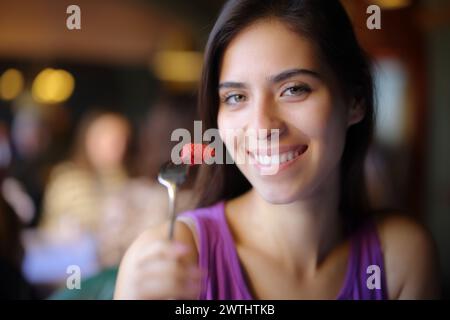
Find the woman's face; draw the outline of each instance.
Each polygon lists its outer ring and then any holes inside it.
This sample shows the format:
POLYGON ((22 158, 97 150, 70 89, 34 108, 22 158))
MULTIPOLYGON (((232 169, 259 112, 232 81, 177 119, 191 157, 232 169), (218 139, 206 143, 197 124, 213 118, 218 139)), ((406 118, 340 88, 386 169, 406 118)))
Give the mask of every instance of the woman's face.
POLYGON ((129 130, 126 120, 115 115, 106 114, 101 116, 93 122, 87 131, 86 136, 86 149, 88 158, 91 164, 98 170, 103 170, 116 169, 121 166, 124 158, 128 140, 129 130))
POLYGON ((271 203, 286 204, 312 195, 319 190, 338 173, 340 159, 344 148, 346 132, 348 126, 361 120, 363 115, 359 109, 347 107, 337 82, 325 65, 319 61, 317 52, 312 42, 287 28, 282 22, 275 20, 264 20, 253 24, 241 31, 232 41, 225 51, 220 68, 219 83, 220 106, 218 116, 218 125, 221 137, 234 160, 247 159, 244 163, 236 162, 241 171, 264 199, 271 203), (258 130, 279 129, 279 148, 274 148, 268 141, 272 137, 258 130), (277 164, 278 170, 272 174, 263 173, 269 163, 277 164), (251 146, 246 142, 249 136, 258 138, 259 147, 251 146), (270 157, 263 156, 268 153, 270 157))

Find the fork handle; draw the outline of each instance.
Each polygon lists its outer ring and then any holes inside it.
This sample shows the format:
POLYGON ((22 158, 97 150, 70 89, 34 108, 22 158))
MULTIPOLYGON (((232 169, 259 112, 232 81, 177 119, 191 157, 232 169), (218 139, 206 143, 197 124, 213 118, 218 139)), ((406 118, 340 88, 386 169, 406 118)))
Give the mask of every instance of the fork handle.
POLYGON ((172 241, 174 236, 174 230, 176 217, 175 212, 175 204, 176 196, 177 186, 175 183, 171 183, 167 188, 169 197, 169 213, 170 223, 169 236, 169 240, 172 241))

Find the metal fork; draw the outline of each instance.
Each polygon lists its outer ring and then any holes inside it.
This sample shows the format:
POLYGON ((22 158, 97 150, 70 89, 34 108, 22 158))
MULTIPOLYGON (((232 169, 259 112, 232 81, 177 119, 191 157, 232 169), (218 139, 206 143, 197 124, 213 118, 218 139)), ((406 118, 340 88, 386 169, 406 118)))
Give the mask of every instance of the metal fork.
POLYGON ((167 188, 169 199, 169 215, 170 219, 169 240, 173 240, 175 222, 176 214, 176 195, 178 186, 185 182, 189 169, 189 165, 183 164, 176 165, 171 161, 167 161, 161 168, 158 175, 158 181, 167 188))

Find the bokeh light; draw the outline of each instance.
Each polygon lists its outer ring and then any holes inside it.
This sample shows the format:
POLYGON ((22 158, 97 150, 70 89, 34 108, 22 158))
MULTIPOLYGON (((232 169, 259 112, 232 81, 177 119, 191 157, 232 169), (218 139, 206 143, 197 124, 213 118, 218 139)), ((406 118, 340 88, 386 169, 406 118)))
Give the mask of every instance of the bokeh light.
POLYGON ((64 102, 72 95, 75 85, 75 79, 70 73, 64 70, 48 68, 40 72, 35 79, 32 86, 32 95, 34 100, 39 103, 52 104, 64 102))
POLYGON ((193 82, 195 83, 200 79, 203 57, 202 53, 193 51, 174 51, 169 50, 158 52, 155 56, 153 63, 154 72, 159 79, 163 81, 182 82, 193 82))
POLYGON ((11 68, 11 69, 6 70, 0 78, 0 98, 4 100, 12 100, 16 98, 22 91, 24 86, 24 78, 22 74, 19 70, 11 68))
POLYGON ((410 0, 374 0, 373 3, 374 4, 378 5, 383 9, 400 9, 408 6, 412 4, 412 1, 410 0))

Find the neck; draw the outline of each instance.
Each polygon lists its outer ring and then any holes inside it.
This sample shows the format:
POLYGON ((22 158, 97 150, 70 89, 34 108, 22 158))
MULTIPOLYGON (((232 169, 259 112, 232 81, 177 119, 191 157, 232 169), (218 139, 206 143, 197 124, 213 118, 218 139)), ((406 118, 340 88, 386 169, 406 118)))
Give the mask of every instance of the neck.
POLYGON ((338 173, 333 179, 328 179, 327 183, 312 195, 298 200, 290 204, 276 205, 267 202, 253 189, 243 198, 247 198, 246 203, 253 210, 244 210, 250 213, 246 229, 252 233, 252 238, 257 240, 254 245, 259 245, 258 249, 284 264, 289 271, 296 272, 300 270, 304 272, 316 270, 324 258, 342 239, 343 235, 338 208, 339 200, 339 182, 338 173))

